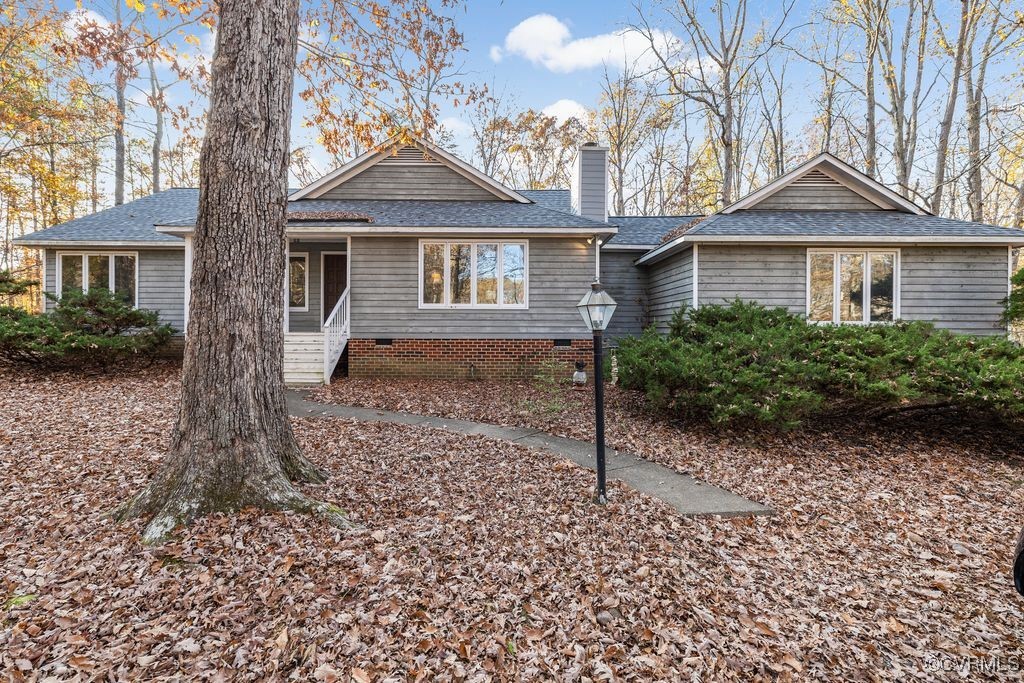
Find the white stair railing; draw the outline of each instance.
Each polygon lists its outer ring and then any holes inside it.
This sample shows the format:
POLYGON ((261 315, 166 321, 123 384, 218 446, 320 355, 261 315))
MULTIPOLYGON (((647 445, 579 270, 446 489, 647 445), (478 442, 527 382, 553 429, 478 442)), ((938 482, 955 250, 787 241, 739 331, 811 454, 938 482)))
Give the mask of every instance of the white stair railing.
POLYGON ((349 338, 350 331, 349 302, 349 288, 346 287, 323 326, 324 342, 324 384, 329 383, 331 377, 343 352, 349 338))

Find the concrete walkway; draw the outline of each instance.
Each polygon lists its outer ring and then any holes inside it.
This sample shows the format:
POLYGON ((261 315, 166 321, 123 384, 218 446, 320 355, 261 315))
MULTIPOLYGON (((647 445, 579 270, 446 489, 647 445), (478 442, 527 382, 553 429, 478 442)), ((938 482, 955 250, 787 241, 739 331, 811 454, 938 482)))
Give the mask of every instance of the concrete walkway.
MULTIPOLYGON (((288 394, 289 413, 296 417, 332 416, 367 421, 425 426, 508 441, 543 450, 565 457, 584 467, 595 469, 594 444, 584 441, 554 436, 537 429, 518 427, 505 427, 472 421, 323 403, 306 400, 302 391, 290 390, 288 394)), ((608 448, 606 455, 609 479, 618 480, 660 499, 685 516, 745 516, 774 514, 771 509, 720 488, 706 484, 659 464, 608 448)))

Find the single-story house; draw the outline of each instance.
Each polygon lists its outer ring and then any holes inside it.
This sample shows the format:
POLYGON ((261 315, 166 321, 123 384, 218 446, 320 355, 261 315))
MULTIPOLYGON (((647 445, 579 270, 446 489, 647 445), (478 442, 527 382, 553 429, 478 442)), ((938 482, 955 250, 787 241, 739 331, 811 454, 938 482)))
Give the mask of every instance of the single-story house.
MULTIPOLYGON (((579 151, 571 189, 516 191, 429 142, 417 140, 407 144, 389 143, 350 162, 289 196, 285 334, 285 380, 297 384, 329 381, 340 362, 352 376, 508 377, 528 373, 547 360, 585 360, 592 342, 574 306, 596 276, 620 304, 607 335, 636 334, 652 323, 662 330, 676 309, 743 299, 783 307, 819 322, 857 324, 921 319, 962 334, 1005 334, 1000 316, 1014 266, 1013 248, 1024 244, 1023 230, 939 218, 832 156, 824 153, 711 216, 608 216, 607 149, 588 142, 579 151)), ((152 309, 187 337, 192 243, 199 194, 196 189, 171 189, 19 238, 17 244, 43 250, 45 290, 58 296, 70 288, 106 287, 123 294, 137 306, 152 309)))

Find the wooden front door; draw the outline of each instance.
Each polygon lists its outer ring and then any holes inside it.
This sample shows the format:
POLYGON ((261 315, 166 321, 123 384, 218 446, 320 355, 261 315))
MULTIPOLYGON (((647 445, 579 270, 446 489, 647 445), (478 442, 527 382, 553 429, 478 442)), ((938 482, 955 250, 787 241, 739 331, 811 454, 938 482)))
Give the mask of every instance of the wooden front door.
POLYGON ((333 310, 337 302, 347 285, 347 254, 323 254, 323 323, 333 310))

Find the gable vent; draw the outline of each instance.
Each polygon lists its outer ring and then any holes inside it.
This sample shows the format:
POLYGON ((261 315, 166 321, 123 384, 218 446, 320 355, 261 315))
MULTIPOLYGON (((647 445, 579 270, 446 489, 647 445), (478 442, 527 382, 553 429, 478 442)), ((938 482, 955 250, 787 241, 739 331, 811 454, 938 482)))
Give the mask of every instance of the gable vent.
POLYGON ((814 169, 791 181, 790 185, 801 187, 836 187, 842 185, 838 181, 819 170, 814 169))
POLYGON ((398 149, 396 153, 388 155, 378 163, 382 165, 400 165, 407 166, 414 165, 418 166, 427 165, 431 165, 439 163, 436 159, 425 155, 424 151, 414 146, 410 145, 398 149))

